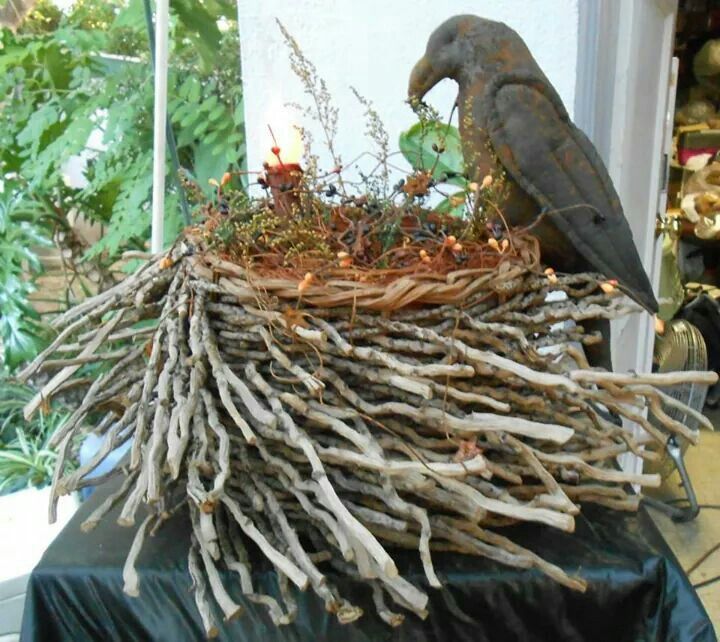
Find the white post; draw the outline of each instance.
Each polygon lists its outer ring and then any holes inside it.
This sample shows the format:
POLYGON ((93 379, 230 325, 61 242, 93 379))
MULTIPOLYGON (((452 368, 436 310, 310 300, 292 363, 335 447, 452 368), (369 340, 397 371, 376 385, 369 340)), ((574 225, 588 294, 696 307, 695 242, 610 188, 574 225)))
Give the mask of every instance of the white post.
POLYGON ((156 5, 155 34, 154 105, 154 147, 152 209, 151 247, 153 253, 161 252, 163 248, 164 219, 165 175, 166 140, 167 94, 168 42, 169 20, 169 0, 157 0, 156 5))

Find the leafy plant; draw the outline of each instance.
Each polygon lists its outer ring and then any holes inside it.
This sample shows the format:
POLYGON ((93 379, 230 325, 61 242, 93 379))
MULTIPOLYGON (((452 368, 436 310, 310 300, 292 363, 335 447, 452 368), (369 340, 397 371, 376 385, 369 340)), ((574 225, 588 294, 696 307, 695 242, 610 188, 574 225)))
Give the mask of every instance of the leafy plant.
POLYGON ((5 377, 0 382, 0 467, 0 495, 31 487, 41 487, 50 483, 57 454, 47 446, 51 436, 67 419, 69 415, 68 411, 51 409, 47 414, 40 412, 36 413, 31 421, 25 422, 23 416, 23 408, 35 392, 28 386, 14 383, 5 377))
POLYGON ((452 185, 463 189, 452 194, 435 206, 436 210, 443 213, 448 212, 461 216, 465 210, 465 204, 469 183, 466 177, 459 131, 452 125, 435 120, 420 120, 406 131, 401 133, 399 139, 399 148, 405 158, 416 171, 429 172, 436 184, 452 185))
POLYGON ((437 180, 460 186, 465 186, 467 182, 464 176, 464 165, 460 138, 458 129, 451 125, 437 121, 417 122, 406 131, 401 133, 399 139, 399 147, 408 162, 417 170, 431 170, 433 177, 437 180))
POLYGON ((39 315, 28 302, 28 296, 35 290, 34 277, 41 272, 41 264, 32 248, 51 244, 46 236, 50 223, 45 210, 34 201, 26 199, 9 184, 0 195, 0 333, 6 366, 11 369, 35 355, 42 345, 44 334, 39 315))
MULTIPOLYGON (((105 227, 101 241, 88 248, 84 259, 103 257, 106 265, 125 249, 143 247, 148 236, 151 187, 153 82, 142 0, 77 0, 67 13, 58 12, 49 2, 40 2, 16 35, 6 29, 0 35, 0 169, 17 174, 23 193, 51 204, 62 218, 76 211, 105 227), (87 160, 83 184, 67 185, 67 164, 79 155, 87 160)), ((219 177, 227 168, 240 168, 244 161, 241 82, 239 78, 237 32, 233 22, 236 8, 229 0, 179 0, 172 2, 171 67, 169 71, 169 109, 177 137, 180 163, 206 187, 208 177, 219 177), (227 31, 221 31, 219 24, 227 25, 227 31)), ((178 211, 178 194, 170 193, 166 205, 167 240, 173 239, 183 223, 178 211)))

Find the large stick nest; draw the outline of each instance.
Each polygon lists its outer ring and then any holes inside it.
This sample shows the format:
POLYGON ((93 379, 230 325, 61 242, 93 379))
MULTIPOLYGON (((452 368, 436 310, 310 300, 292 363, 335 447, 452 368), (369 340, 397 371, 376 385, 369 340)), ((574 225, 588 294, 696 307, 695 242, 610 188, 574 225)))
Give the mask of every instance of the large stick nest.
MULTIPOLYGON (((580 346, 600 339, 583 331, 584 320, 615 317, 631 310, 628 300, 592 274, 545 277, 531 262, 519 260, 441 273, 407 272, 382 281, 328 274, 320 281, 265 274, 228 262, 190 238, 147 264, 122 283, 56 318, 57 339, 21 375, 26 380, 42 369, 55 373, 27 408, 28 415, 71 387, 83 387, 85 396, 53 439, 60 453, 52 490, 53 512, 57 497, 107 479, 87 477, 111 450, 132 439, 130 458, 114 471, 124 476, 123 484, 82 525, 91 530, 115 504, 121 504, 119 524, 132 527, 143 503, 149 508, 138 529, 124 569, 125 592, 137 596, 140 586, 134 565, 147 533, 159 527, 178 502, 189 505, 193 532, 188 556, 197 605, 209 636, 216 632, 214 601, 227 619, 243 610, 228 594, 217 570, 233 570, 247 600, 264 606, 276 625, 292 622, 296 609, 290 585, 314 591, 342 623, 360 618, 363 609, 348 602, 327 577, 328 568, 371 586, 377 614, 391 626, 400 625, 406 612, 426 616, 427 591, 400 576, 391 552, 397 547, 417 549, 429 588, 442 588, 432 565, 435 550, 484 556, 511 566, 539 569, 563 585, 582 591, 587 584, 498 533, 500 527, 523 520, 571 532, 583 501, 621 510, 636 510, 639 499, 625 485, 658 486, 658 475, 624 473, 615 467, 616 456, 629 452, 652 459, 671 433, 694 442, 698 435, 667 415, 667 408, 681 406, 661 389, 680 381, 713 382, 711 373, 615 374, 588 368, 580 346), (255 545, 275 567, 282 601, 255 591, 246 548, 255 545), (83 435, 90 431, 103 435, 103 446, 87 465, 68 471, 66 464, 83 435), (81 375, 91 365, 101 366, 95 379, 81 375)), ((699 413, 683 408, 703 426, 708 422, 699 413)))

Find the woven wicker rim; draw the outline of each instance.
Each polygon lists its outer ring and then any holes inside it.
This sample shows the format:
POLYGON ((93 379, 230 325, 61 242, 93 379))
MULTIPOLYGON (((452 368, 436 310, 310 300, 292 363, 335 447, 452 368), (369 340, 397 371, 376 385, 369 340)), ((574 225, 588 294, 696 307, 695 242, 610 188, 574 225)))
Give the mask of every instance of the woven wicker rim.
POLYGON ((311 283, 300 292, 298 279, 288 278, 269 278, 208 253, 197 260, 194 267, 196 273, 214 281, 227 293, 238 297, 241 302, 258 301, 258 293, 284 300, 301 301, 307 307, 326 308, 349 307, 380 311, 390 311, 412 306, 461 305, 480 292, 511 295, 515 288, 532 269, 514 260, 502 263, 498 267, 468 270, 459 270, 443 275, 422 273, 402 275, 385 283, 371 282, 348 278, 348 271, 332 270, 326 272, 321 282, 311 283))

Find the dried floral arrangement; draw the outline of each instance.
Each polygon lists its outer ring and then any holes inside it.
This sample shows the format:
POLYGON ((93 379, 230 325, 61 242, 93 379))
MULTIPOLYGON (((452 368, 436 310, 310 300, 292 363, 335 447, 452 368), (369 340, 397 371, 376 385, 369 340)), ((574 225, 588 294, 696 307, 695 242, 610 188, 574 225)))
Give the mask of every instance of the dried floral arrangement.
MULTIPOLYGON (((657 486, 660 476, 620 472, 613 462, 626 451, 653 460, 671 433, 695 442, 697 435, 672 416, 682 406, 662 389, 679 381, 713 382, 714 373, 616 374, 589 368, 580 346, 601 339, 583 330, 583 320, 627 315, 634 308, 614 284, 595 274, 560 275, 542 266, 532 230, 508 230, 493 202, 504 181, 496 175, 476 186, 443 165, 451 130, 434 119, 420 119, 426 138, 413 173, 391 187, 389 141, 371 104, 364 100, 371 138, 378 144, 377 165, 356 187, 348 182, 333 144, 338 116, 316 71, 287 33, 292 64, 312 98, 337 167, 321 173, 305 132, 304 172, 283 162, 281 147, 273 150, 279 162, 258 179, 270 194, 255 200, 230 187, 232 176, 218 181, 216 198, 204 206, 203 222, 187 230, 167 255, 152 258, 127 280, 55 318, 57 338, 20 376, 26 381, 42 369, 55 373, 26 409, 28 415, 71 386, 84 390, 71 418, 53 438, 61 450, 52 489, 53 498, 107 479, 87 477, 109 452, 132 438, 131 457, 111 474, 122 474, 123 482, 87 519, 82 528, 91 530, 114 506, 121 505, 118 523, 130 527, 140 522, 124 568, 125 592, 136 596, 140 589, 136 563, 144 541, 180 506, 189 506, 192 526, 188 563, 207 636, 217 633, 216 606, 227 620, 243 611, 227 590, 220 570, 235 574, 246 600, 263 606, 275 625, 290 624, 297 610, 293 587, 313 590, 343 624, 357 620, 368 606, 349 603, 331 580, 339 574, 370 585, 376 614, 391 626, 399 626, 408 612, 425 618, 429 592, 400 575, 392 554, 396 547, 416 549, 430 590, 443 590, 434 568, 437 550, 484 556, 511 566, 538 569, 561 584, 582 592, 587 584, 500 534, 503 526, 524 520, 571 532, 582 503, 593 502, 619 510, 636 510, 639 501, 626 485, 657 486), (88 430, 104 435, 103 447, 89 463, 66 474, 64 463, 88 430), (262 553, 275 568, 281 599, 256 592, 250 559, 262 553), (461 188, 438 205, 428 198, 450 181, 461 188), (88 363, 101 368, 94 381, 80 375, 88 363), (637 430, 618 425, 614 417, 625 417, 637 430)), ((686 407, 681 409, 706 426, 706 418, 686 407)))

